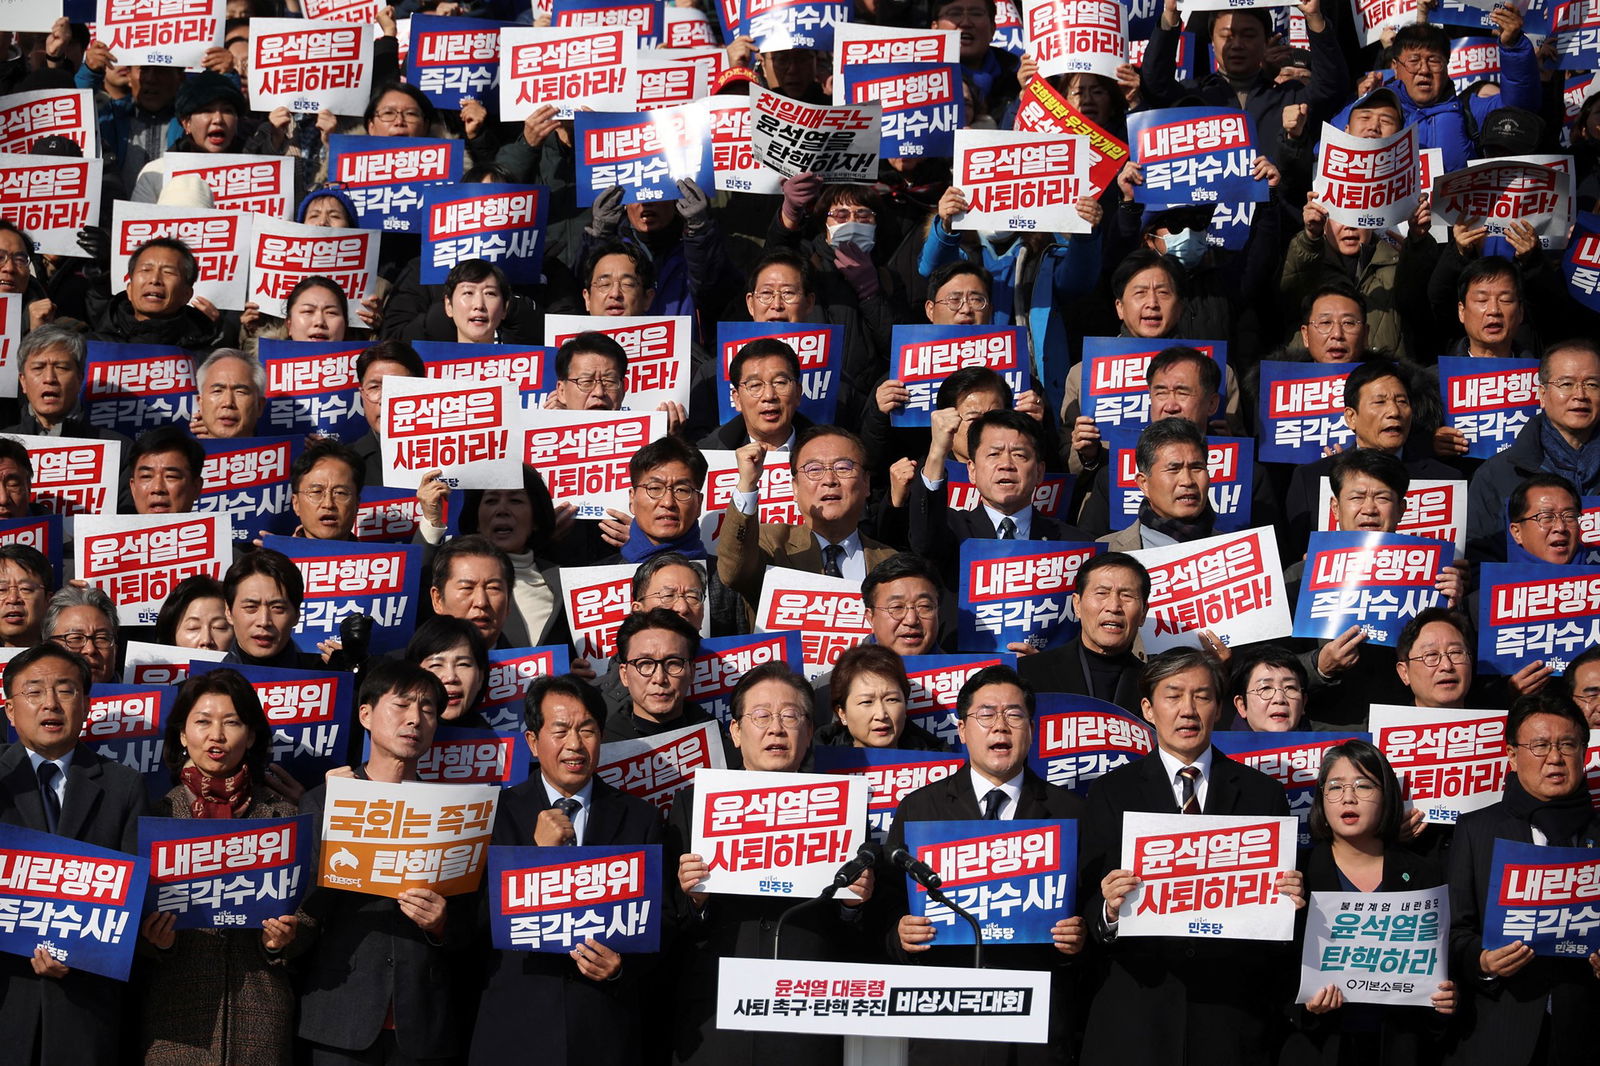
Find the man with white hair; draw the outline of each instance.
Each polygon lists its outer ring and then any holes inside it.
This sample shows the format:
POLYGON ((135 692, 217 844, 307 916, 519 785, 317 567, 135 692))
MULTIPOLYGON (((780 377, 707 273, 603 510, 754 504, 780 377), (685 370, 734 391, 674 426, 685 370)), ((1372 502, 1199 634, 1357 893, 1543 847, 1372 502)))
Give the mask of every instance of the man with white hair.
POLYGON ((200 364, 195 375, 197 396, 196 413, 190 424, 190 430, 196 437, 226 439, 256 436, 258 422, 264 410, 265 370, 256 358, 235 348, 218 348, 200 364))

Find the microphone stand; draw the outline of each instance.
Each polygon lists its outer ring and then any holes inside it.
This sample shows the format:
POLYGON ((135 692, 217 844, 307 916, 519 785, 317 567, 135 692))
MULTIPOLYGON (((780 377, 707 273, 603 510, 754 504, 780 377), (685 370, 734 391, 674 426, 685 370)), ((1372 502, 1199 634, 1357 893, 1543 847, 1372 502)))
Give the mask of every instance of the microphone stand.
POLYGON ((779 917, 775 927, 774 936, 773 959, 778 961, 781 957, 779 947, 784 924, 790 917, 798 912, 825 902, 832 900, 838 886, 830 882, 820 893, 813 897, 805 899, 785 910, 779 917))
POLYGON ((956 904, 936 885, 929 885, 919 881, 927 891, 929 898, 939 902, 964 919, 971 926, 974 937, 974 951, 973 968, 982 968, 982 952, 984 940, 978 922, 970 912, 956 904))

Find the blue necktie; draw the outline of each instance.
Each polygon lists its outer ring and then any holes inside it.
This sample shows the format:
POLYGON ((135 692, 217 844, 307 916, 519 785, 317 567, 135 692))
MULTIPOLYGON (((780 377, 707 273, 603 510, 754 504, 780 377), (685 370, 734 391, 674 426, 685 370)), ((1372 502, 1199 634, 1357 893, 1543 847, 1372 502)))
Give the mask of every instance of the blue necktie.
POLYGON ((554 806, 565 814, 574 827, 574 833, 573 844, 578 843, 575 819, 576 814, 583 806, 581 801, 575 798, 564 797, 555 801, 554 806))
POLYGON ((57 833, 61 812, 61 803, 53 784, 61 771, 58 765, 50 761, 43 761, 38 767, 37 774, 48 830, 52 834, 57 833))

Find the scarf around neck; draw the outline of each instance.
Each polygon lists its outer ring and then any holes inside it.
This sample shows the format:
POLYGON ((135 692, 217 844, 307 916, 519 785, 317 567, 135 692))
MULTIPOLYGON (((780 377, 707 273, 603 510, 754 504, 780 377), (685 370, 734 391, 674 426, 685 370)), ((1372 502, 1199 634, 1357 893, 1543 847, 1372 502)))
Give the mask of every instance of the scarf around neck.
POLYGON ((658 554, 669 552, 677 552, 691 559, 706 559, 707 555, 698 527, 691 527, 690 531, 672 540, 656 542, 647 536, 635 521, 631 527, 629 538, 620 551, 625 562, 632 563, 642 562, 658 554))
POLYGON ((1503 802, 1509 811, 1541 831, 1552 846, 1594 846, 1594 840, 1580 841, 1579 837, 1595 815, 1586 787, 1582 787, 1569 795, 1551 800, 1540 800, 1526 792, 1515 773, 1506 776, 1503 802))
POLYGON ((248 766, 242 764, 234 774, 224 778, 207 774, 194 765, 184 767, 180 774, 180 780, 195 797, 191 804, 192 817, 217 819, 243 817, 251 803, 250 772, 248 766))
POLYGON ((1139 506, 1138 519, 1141 525, 1170 537, 1178 543, 1186 543, 1212 535, 1216 515, 1208 501, 1201 514, 1194 520, 1161 517, 1155 512, 1147 499, 1142 499, 1139 506))
POLYGON ((1580 494, 1590 494, 1600 483, 1600 436, 1593 437, 1580 448, 1574 448, 1548 418, 1541 414, 1539 418, 1540 445, 1544 456, 1543 468, 1569 478, 1579 490, 1580 494))

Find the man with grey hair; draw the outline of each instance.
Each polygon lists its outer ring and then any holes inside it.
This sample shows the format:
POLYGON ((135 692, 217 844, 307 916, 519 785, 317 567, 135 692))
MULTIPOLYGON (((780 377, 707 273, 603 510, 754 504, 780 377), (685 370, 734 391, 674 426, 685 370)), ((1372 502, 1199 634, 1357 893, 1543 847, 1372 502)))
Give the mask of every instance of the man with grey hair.
POLYGON ((42 630, 46 640, 83 657, 90 667, 93 683, 117 683, 118 637, 117 608, 105 591, 95 587, 65 585, 52 596, 46 608, 42 630))
POLYGON ((218 348, 198 366, 195 374, 197 397, 196 412, 190 423, 190 431, 198 438, 228 439, 256 436, 258 422, 264 410, 266 379, 264 368, 255 357, 233 348, 218 348))
POLYGON ((1206 440, 1199 428, 1189 419, 1167 417, 1143 429, 1135 450, 1136 482, 1143 495, 1137 519, 1127 527, 1099 538, 1112 552, 1127 552, 1190 541, 1212 535, 1216 515, 1210 503, 1206 440))
POLYGON ((58 325, 46 324, 31 331, 18 346, 16 356, 22 405, 19 421, 0 432, 75 438, 128 440, 123 435, 91 425, 79 403, 83 383, 86 343, 82 334, 58 325))

